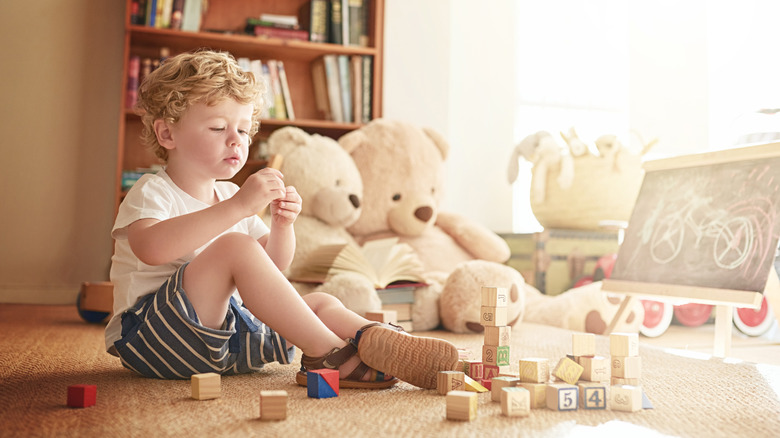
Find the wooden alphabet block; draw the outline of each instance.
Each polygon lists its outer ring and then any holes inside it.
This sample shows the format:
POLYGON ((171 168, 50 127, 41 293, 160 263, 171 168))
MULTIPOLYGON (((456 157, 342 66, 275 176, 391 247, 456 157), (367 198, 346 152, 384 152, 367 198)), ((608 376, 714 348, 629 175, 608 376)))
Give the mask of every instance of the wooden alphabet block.
POLYGON ((67 407, 84 408, 92 406, 96 404, 96 385, 77 384, 75 385, 68 386, 67 391, 67 407))
POLYGON ((471 421, 475 419, 477 415, 478 398, 476 393, 464 391, 450 391, 446 396, 446 418, 450 420, 471 421))
POLYGON ((467 360, 466 363, 467 368, 466 375, 470 377, 475 380, 482 380, 484 372, 483 371, 483 362, 475 360, 467 360))
POLYGON ((375 321, 385 323, 390 323, 397 324, 398 320, 398 312, 395 310, 380 310, 382 311, 366 312, 365 318, 371 321, 375 321))
POLYGON ((593 356, 589 357, 580 357, 578 362, 583 368, 583 372, 580 378, 583 380, 594 382, 599 382, 608 381, 610 377, 611 362, 608 358, 601 356, 593 356))
POLYGON ((547 383, 538 383, 522 382, 517 385, 528 390, 530 394, 530 405, 532 409, 546 408, 546 399, 547 383))
POLYGON ((642 387, 626 385, 616 385, 611 387, 609 397, 611 410, 633 412, 640 411, 642 408, 642 387))
POLYGON ((507 311, 508 307, 501 307, 481 306, 481 319, 480 324, 484 326, 507 326, 508 315, 507 311))
POLYGON ((488 392, 488 389, 483 386, 482 384, 466 375, 464 378, 465 387, 467 391, 472 392, 477 392, 479 393, 488 392))
POLYGON ((553 375, 557 378, 571 385, 576 384, 585 369, 580 365, 567 357, 563 357, 559 362, 553 371, 553 375))
POLYGON ((595 334, 591 333, 574 333, 572 336, 572 355, 577 356, 596 356, 596 341, 595 334))
POLYGON ((578 387, 570 384, 547 384, 546 399, 547 408, 549 409, 561 411, 573 411, 578 409, 578 401, 579 397, 578 392, 578 387))
POLYGON ((337 397, 339 393, 339 371, 331 369, 321 369, 317 370, 311 370, 307 372, 307 393, 309 398, 328 398, 337 397))
POLYGON ((582 408, 587 409, 606 409, 607 403, 607 393, 605 384, 596 382, 580 382, 578 385, 580 398, 579 403, 582 408))
POLYGON ((610 356, 619 356, 623 357, 630 356, 638 356, 638 346, 639 342, 637 333, 612 333, 610 336, 610 356))
POLYGON ((511 341, 511 327, 507 326, 486 326, 484 332, 484 345, 497 346, 509 346, 511 341))
POLYGON ((508 366, 504 367, 500 367, 495 365, 487 365, 483 364, 483 380, 490 380, 501 375, 503 369, 508 369, 508 366))
POLYGON ((507 307, 508 303, 508 289, 500 287, 484 287, 484 285, 481 289, 482 299, 482 306, 493 307, 507 307))
POLYGON ((501 393, 502 388, 517 386, 520 382, 519 378, 508 377, 502 376, 504 377, 496 377, 491 380, 492 384, 491 391, 491 400, 496 402, 500 401, 501 393))
POLYGON ((287 413, 287 407, 288 393, 283 390, 268 390, 260 392, 260 419, 264 421, 278 420, 282 420, 286 419, 287 413))
POLYGON ((613 356, 611 359, 611 375, 615 377, 631 379, 639 379, 641 376, 641 357, 637 356, 613 356))
POLYGON ((530 393, 526 388, 520 387, 503 387, 500 394, 500 399, 502 414, 506 416, 519 416, 524 417, 530 415, 530 393))
POLYGON ((485 364, 497 366, 510 366, 510 346, 497 346, 483 345, 482 356, 482 362, 485 364))
POLYGON ((640 379, 638 378, 626 378, 616 377, 612 376, 610 380, 612 386, 619 385, 623 385, 636 386, 640 385, 640 379))
POLYGON ((193 399, 202 400, 214 399, 220 397, 221 393, 221 375, 214 373, 203 373, 199 374, 195 374, 191 376, 191 385, 192 397, 193 399))
POLYGON ((440 395, 446 395, 449 391, 458 390, 462 391, 465 390, 465 374, 460 371, 440 371, 437 376, 437 390, 440 395))
POLYGON ((523 382, 540 383, 546 383, 549 379, 549 361, 544 358, 527 358, 519 360, 519 377, 523 382))

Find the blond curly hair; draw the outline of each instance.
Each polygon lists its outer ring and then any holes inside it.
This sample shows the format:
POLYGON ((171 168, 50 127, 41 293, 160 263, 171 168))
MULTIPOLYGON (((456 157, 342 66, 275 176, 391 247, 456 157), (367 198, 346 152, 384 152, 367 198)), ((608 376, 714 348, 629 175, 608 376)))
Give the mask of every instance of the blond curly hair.
POLYGON ((259 129, 259 115, 263 105, 264 83, 249 72, 243 71, 231 54, 224 52, 208 50, 179 54, 164 61, 161 66, 143 79, 138 91, 138 99, 135 109, 141 116, 143 127, 141 138, 163 162, 167 162, 169 152, 158 142, 154 129, 155 120, 161 119, 172 125, 176 124, 191 105, 198 103, 215 104, 224 99, 230 98, 242 104, 254 104, 251 127, 249 133, 250 142, 259 129))

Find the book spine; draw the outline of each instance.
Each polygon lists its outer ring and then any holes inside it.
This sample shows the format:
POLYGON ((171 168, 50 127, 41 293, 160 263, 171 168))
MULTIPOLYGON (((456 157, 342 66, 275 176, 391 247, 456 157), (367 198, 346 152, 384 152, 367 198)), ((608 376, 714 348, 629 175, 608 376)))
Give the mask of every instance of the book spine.
POLYGON ((328 89, 328 93, 332 116, 335 122, 343 123, 344 119, 342 105, 339 75, 338 63, 335 55, 324 55, 324 60, 328 89))
POLYGON ((145 25, 146 7, 146 0, 132 0, 131 7, 131 24, 136 25, 145 25))
POLYGON ((349 44, 350 27, 349 8, 349 0, 341 0, 342 16, 342 44, 347 45, 349 44))
POLYGON ((140 58, 138 55, 134 55, 129 58, 127 77, 127 83, 125 107, 131 109, 135 106, 137 102, 140 70, 140 58))
POLYGON ((313 42, 319 42, 324 43, 328 42, 329 28, 330 21, 329 18, 329 0, 312 0, 310 3, 309 40, 313 42))
POLYGON ((350 66, 352 83, 352 97, 353 121, 357 123, 361 123, 363 119, 362 114, 362 101, 363 97, 362 88, 362 55, 352 55, 349 60, 350 62, 350 66))
POLYGON ((350 123, 354 121, 352 114, 351 79, 351 75, 349 65, 349 60, 347 55, 338 55, 338 61, 339 81, 341 92, 342 107, 344 122, 350 123))
POLYGON ((368 46, 367 26, 366 22, 367 18, 367 9, 368 7, 367 0, 348 0, 349 6, 348 14, 349 20, 349 45, 362 46, 368 46))
POLYGON ((316 107, 321 117, 325 120, 333 120, 330 108, 328 93, 327 78, 325 70, 324 59, 321 57, 314 60, 311 65, 313 88, 316 107))
POLYGON ((263 78, 265 82, 266 86, 265 105, 268 111, 267 118, 276 118, 276 107, 275 103, 276 101, 274 93, 273 86, 270 74, 270 69, 267 63, 262 64, 263 78))
POLYGON ((277 64, 280 81, 288 120, 294 120, 295 116, 288 82, 286 72, 284 66, 283 61, 279 60, 277 64))
POLYGON ((155 27, 156 22, 157 10, 157 2, 160 0, 147 0, 146 9, 146 16, 145 25, 151 27, 155 27))
POLYGON ((362 59, 363 63, 362 64, 363 71, 362 72, 362 79, 363 83, 362 88, 363 97, 362 102, 363 107, 362 116, 363 118, 362 123, 369 123, 372 119, 372 102, 373 70, 373 57, 369 55, 365 55, 362 59))
POLYGON ((173 2, 171 15, 170 22, 170 28, 176 30, 181 30, 182 25, 183 9, 185 0, 174 0, 173 2))
POLYGON ((278 69, 278 65, 276 60, 267 60, 274 95, 275 119, 280 120, 285 120, 287 117, 285 106, 278 69))
MULTIPOLYGON (((186 0, 183 9, 181 31, 198 32, 200 29, 202 17, 202 1, 198 0, 186 0)), ((153 0, 146 0, 149 1, 153 0)))
POLYGON ((343 23, 342 4, 342 0, 330 0, 330 31, 329 42, 335 44, 343 44, 343 23))
POLYGON ((299 29, 291 29, 257 25, 253 27, 253 33, 255 36, 269 38, 291 39, 305 41, 309 41, 309 34, 307 31, 299 29))

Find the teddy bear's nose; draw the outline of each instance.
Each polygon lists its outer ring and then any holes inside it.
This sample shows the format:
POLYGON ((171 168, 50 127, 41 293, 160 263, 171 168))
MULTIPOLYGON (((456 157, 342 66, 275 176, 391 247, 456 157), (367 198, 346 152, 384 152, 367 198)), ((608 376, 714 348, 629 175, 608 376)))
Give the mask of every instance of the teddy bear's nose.
POLYGON ((361 204, 360 200, 358 196, 354 194, 350 194, 349 197, 349 199, 351 203, 355 208, 359 208, 361 204))
POLYGON ((426 207, 421 207, 415 210, 414 216, 419 219, 423 222, 426 222, 431 219, 431 218, 433 214, 433 210, 431 207, 425 206, 426 207))

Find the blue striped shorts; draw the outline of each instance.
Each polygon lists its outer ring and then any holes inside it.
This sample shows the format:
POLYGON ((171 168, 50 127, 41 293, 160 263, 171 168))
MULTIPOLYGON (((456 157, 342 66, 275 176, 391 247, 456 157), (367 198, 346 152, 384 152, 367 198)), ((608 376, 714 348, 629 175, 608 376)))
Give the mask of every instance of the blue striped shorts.
POLYGON ((277 362, 288 365, 293 359, 295 350, 279 335, 252 315, 248 310, 231 297, 223 330, 216 330, 202 326, 181 285, 183 273, 187 264, 183 264, 157 291, 141 298, 138 303, 122 314, 122 338, 114 344, 124 366, 146 377, 166 379, 186 379, 195 374, 210 372, 227 375, 253 372, 261 369, 265 363, 277 362))

